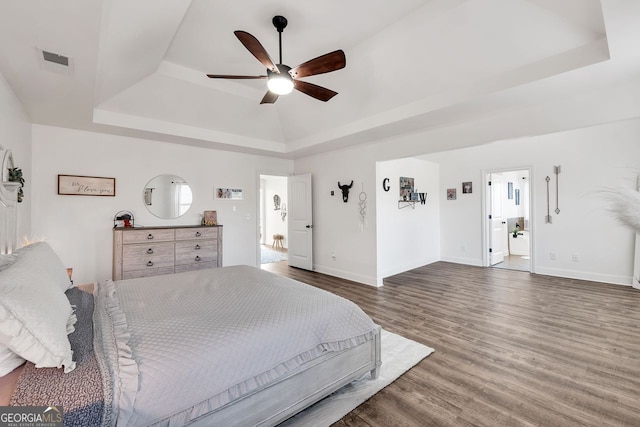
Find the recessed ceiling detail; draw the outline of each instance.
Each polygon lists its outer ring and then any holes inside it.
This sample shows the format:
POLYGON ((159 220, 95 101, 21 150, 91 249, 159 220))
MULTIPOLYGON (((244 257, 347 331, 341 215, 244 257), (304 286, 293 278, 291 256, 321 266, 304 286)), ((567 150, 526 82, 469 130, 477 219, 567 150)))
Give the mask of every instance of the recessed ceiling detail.
POLYGON ((632 41, 640 39, 640 3, 609 0, 418 0, 369 0, 306 2, 280 0, 276 2, 205 0, 178 2, 170 0, 105 0, 78 4, 72 0, 60 0, 55 7, 44 0, 11 3, 1 15, 0 72, 9 83, 34 123, 161 139, 179 143, 294 158, 344 146, 454 126, 577 95, 639 76, 640 56, 632 41), (340 48, 349 59, 348 66, 339 71, 303 77, 306 83, 341 92, 329 102, 318 102, 310 96, 280 96, 277 103, 265 108, 257 103, 265 95, 265 79, 209 79, 205 74, 215 72, 231 75, 267 75, 266 68, 238 44, 237 29, 247 29, 265 52, 280 52, 271 18, 286 15, 288 22, 281 45, 286 64, 299 64, 340 48), (41 72, 45 65, 74 71, 74 78, 61 80, 55 74, 41 72), (33 56, 33 48, 46 39, 47 62, 42 51, 33 56), (74 27, 74 33, 61 30, 74 27))

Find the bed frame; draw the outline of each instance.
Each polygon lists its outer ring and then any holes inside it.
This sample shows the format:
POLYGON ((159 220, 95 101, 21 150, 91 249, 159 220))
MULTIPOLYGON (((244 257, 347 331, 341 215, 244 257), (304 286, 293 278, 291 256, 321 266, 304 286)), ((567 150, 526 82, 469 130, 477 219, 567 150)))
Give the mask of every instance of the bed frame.
POLYGON ((330 352, 302 365, 288 375, 253 392, 196 419, 190 426, 235 425, 240 419, 243 425, 260 426, 275 426, 370 371, 372 380, 378 378, 381 362, 381 351, 380 330, 374 339, 358 346, 341 352, 330 352))

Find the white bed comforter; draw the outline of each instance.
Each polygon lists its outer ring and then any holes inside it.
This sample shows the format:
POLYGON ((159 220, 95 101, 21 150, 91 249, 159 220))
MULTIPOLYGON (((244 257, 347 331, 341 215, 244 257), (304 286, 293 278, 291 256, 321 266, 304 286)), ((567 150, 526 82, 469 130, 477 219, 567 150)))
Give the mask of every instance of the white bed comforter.
POLYGON ((264 385, 327 351, 338 351, 358 345, 373 338, 379 327, 356 305, 345 299, 319 289, 248 266, 236 266, 163 276, 114 282, 109 281, 97 287, 95 316, 96 352, 101 352, 113 380, 113 406, 105 418, 106 423, 119 426, 160 425, 182 425, 264 385))

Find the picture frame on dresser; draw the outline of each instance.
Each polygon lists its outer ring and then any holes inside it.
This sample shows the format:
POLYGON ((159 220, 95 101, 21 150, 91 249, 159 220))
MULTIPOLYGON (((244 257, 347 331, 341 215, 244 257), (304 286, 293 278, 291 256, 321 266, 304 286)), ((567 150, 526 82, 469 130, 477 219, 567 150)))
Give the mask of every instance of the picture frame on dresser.
POLYGON ((205 210, 203 214, 203 225, 208 226, 213 226, 217 225, 217 211, 213 210, 205 210))

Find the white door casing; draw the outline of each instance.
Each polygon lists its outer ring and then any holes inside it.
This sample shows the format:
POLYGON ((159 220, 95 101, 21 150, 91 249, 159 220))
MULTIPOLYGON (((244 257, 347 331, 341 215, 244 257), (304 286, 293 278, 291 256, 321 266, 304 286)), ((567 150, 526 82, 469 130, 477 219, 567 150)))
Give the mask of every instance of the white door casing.
POLYGON ((489 246, 490 250, 489 259, 489 264, 494 265, 504 261, 504 241, 506 236, 505 223, 506 222, 503 218, 503 197, 504 185, 501 174, 492 174, 490 176, 489 187, 490 213, 489 224, 490 228, 489 239, 489 246))
POLYGON ((312 211, 312 191, 311 174, 302 174, 288 177, 288 197, 289 201, 288 210, 288 236, 289 240, 288 253, 288 265, 308 270, 313 270, 313 234, 312 211))

